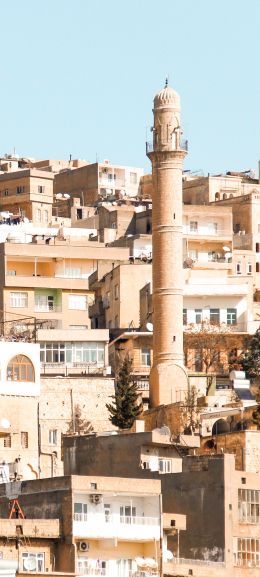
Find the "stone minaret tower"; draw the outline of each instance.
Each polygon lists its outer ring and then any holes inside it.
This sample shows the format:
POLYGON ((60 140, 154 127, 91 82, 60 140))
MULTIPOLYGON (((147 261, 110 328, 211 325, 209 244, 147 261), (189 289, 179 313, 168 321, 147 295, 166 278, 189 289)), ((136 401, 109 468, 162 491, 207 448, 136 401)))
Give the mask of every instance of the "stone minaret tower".
POLYGON ((187 145, 181 143, 180 112, 180 97, 166 82, 165 88, 154 97, 154 111, 153 146, 147 145, 147 155, 152 163, 153 189, 153 229, 152 233, 153 243, 153 319, 154 329, 153 346, 154 358, 150 378, 150 399, 152 407, 175 402, 180 399, 180 391, 186 391, 188 386, 187 374, 183 364, 183 279, 182 214, 182 175, 183 161, 187 153, 187 145))

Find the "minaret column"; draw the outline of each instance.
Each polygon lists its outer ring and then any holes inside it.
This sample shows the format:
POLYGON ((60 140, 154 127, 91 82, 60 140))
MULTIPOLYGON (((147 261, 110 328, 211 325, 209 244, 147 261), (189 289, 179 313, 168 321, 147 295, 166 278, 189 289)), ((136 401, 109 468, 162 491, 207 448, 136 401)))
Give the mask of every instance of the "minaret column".
POLYGON ((186 154, 186 145, 182 145, 180 138, 180 104, 178 94, 167 86, 154 98, 154 111, 153 144, 147 154, 152 163, 153 187, 153 321, 154 328, 153 347, 154 356, 150 379, 150 400, 152 406, 174 402, 180 399, 181 391, 187 391, 187 375, 183 363, 183 271, 182 200, 182 177, 183 161, 186 154))

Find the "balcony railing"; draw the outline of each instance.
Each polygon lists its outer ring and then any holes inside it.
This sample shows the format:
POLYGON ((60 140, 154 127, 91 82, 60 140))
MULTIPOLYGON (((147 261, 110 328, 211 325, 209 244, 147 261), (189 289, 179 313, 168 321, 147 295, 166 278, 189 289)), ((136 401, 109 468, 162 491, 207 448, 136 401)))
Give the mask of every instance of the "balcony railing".
POLYGON ((90 511, 87 515, 87 519, 83 516, 76 514, 74 515, 73 530, 74 537, 83 538, 105 539, 118 538, 123 540, 138 541, 146 540, 149 541, 154 539, 158 540, 160 537, 160 521, 159 517, 121 516, 118 514, 111 514, 106 516, 101 513, 97 513, 90 511))
POLYGON ((69 363, 57 362, 58 363, 50 362, 41 362, 41 374, 61 374, 65 376, 72 374, 77 374, 83 376, 94 374, 105 375, 110 373, 111 368, 107 366, 95 363, 73 362, 69 363))
MULTIPOLYGON (((167 150, 180 151, 188 151, 188 140, 183 138, 181 138, 180 141, 180 145, 177 147, 176 148, 173 141, 172 145, 172 149, 168 148, 170 144, 166 144, 167 148, 167 150)), ((154 143, 150 141, 147 141, 146 144, 146 154, 158 150, 160 150, 159 145, 158 147, 154 147, 154 143)))
MULTIPOLYGON (((110 515, 95 514, 95 519, 97 519, 97 522, 102 522, 111 524, 134 525, 151 526, 159 524, 159 518, 155 517, 139 516, 122 516, 110 514, 110 515)), ((93 516, 92 514, 80 513, 74 513, 74 520, 79 521, 84 523, 92 520, 93 516)))
POLYGON ((35 312, 62 312, 62 308, 61 305, 57 305, 53 304, 50 303, 45 305, 43 304, 37 304, 36 302, 35 307, 35 312))
POLYGON ((105 568, 96 568, 92 567, 86 568, 82 567, 77 570, 76 577, 81 576, 90 576, 118 577, 158 577, 158 573, 153 571, 154 572, 142 571, 137 571, 125 570, 124 573, 120 567, 118 572, 113 571, 105 568))
MULTIPOLYGON (((184 235, 199 236, 223 236, 227 237, 228 236, 232 237, 232 232, 230 229, 222 228, 224 229, 218 228, 213 228, 200 226, 196 229, 192 231, 189 226, 183 225, 183 233, 184 235)), ((232 250, 231 246, 230 248, 230 252, 232 250)))
POLYGON ((189 559, 181 558, 174 557, 171 561, 168 561, 169 566, 171 563, 178 564, 196 565, 216 567, 225 567, 225 562, 208 560, 193 559, 189 559))

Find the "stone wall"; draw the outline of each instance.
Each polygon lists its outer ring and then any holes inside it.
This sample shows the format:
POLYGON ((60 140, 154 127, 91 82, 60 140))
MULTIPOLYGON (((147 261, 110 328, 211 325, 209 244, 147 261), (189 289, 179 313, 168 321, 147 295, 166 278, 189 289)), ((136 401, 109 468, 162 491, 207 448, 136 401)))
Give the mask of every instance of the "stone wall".
POLYGON ((114 393, 114 382, 113 378, 89 376, 90 377, 68 378, 57 378, 43 377, 41 383, 41 394, 39 406, 40 444, 41 455, 40 459, 41 469, 41 477, 44 477, 63 474, 63 463, 61 459, 61 443, 62 435, 67 432, 69 424, 73 417, 73 410, 75 414, 75 407, 79 404, 81 411, 81 417, 89 421, 96 432, 111 430, 114 428, 109 421, 109 415, 106 407, 106 403, 111 402, 111 397, 114 393), (57 445, 51 442, 49 431, 57 431, 57 445))

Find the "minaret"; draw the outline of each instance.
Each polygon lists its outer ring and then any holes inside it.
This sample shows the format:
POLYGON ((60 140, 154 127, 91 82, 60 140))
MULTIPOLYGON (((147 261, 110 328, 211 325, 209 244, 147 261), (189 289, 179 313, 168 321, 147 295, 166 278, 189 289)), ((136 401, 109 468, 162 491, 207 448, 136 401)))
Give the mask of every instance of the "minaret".
POLYGON ((183 145, 181 139, 180 114, 180 99, 178 94, 166 83, 165 88, 154 97, 154 109, 153 146, 147 145, 147 155, 152 163, 153 188, 152 231, 153 253, 153 323, 154 327, 153 346, 153 365, 150 376, 150 401, 152 407, 164 404, 169 404, 180 400, 179 391, 187 391, 188 383, 187 374, 183 364, 183 290, 182 201, 182 175, 183 161, 187 153, 187 142, 183 145))

